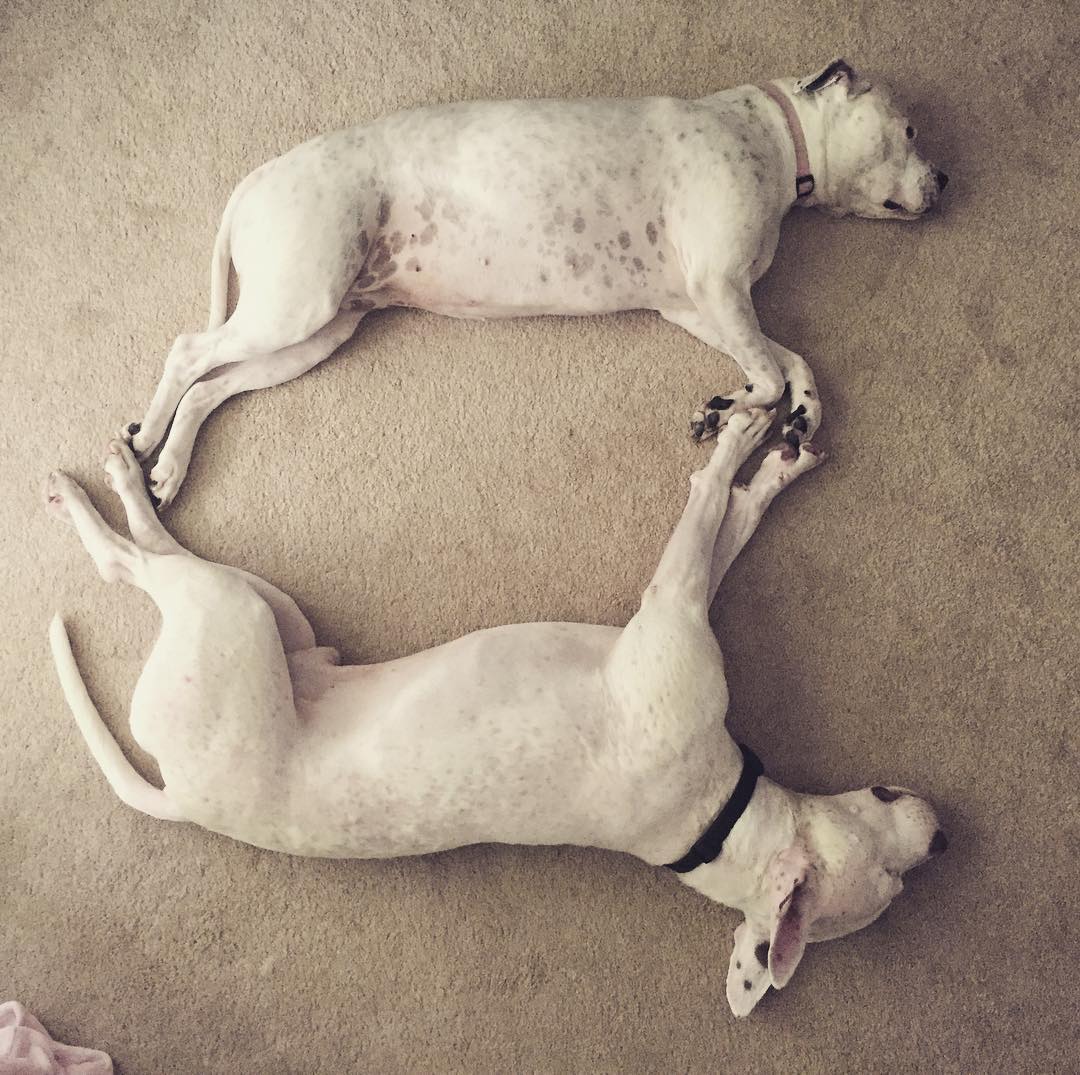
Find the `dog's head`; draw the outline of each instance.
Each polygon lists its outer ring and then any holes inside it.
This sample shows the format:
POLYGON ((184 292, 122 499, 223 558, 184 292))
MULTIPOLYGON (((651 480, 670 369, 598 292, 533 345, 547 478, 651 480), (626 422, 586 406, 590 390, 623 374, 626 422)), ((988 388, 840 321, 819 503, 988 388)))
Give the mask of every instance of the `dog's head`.
POLYGON ((825 158, 816 177, 815 204, 837 215, 852 213, 862 217, 911 220, 916 219, 936 204, 949 178, 921 156, 916 147, 917 130, 903 111, 894 103, 888 90, 861 77, 843 60, 837 59, 822 70, 795 83, 794 96, 812 105, 821 127, 825 158))
POLYGON ((931 805, 907 789, 877 786, 833 796, 797 796, 796 837, 791 845, 777 853, 768 865, 744 923, 736 930, 727 983, 728 1001, 737 1017, 748 1014, 771 985, 780 989, 791 979, 808 942, 828 940, 849 934, 875 921, 902 889, 901 874, 946 849, 947 843, 931 805))

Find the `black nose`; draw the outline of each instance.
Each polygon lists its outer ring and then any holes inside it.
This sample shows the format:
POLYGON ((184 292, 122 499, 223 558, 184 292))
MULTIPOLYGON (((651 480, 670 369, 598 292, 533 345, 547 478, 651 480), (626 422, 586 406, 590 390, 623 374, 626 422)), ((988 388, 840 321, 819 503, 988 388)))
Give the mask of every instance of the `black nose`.
POLYGON ((937 830, 933 836, 930 843, 928 851, 931 856, 940 854, 947 850, 948 844, 947 838, 941 830, 937 830))
POLYGON ((949 179, 948 175, 941 171, 936 171, 936 179, 939 190, 944 190, 944 189, 948 183, 949 179))

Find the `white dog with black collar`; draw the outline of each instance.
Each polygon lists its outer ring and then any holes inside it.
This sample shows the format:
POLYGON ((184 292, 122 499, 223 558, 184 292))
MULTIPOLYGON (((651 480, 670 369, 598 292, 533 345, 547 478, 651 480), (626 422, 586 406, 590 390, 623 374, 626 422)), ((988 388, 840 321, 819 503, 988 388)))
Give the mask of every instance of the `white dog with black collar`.
POLYGON ((292 600, 261 579, 190 555, 165 531, 150 503, 137 461, 125 443, 114 441, 104 465, 127 513, 133 542, 108 529, 77 484, 61 472, 51 475, 46 488, 50 509, 72 523, 106 581, 124 580, 145 590, 159 607, 164 624, 131 701, 131 734, 159 765, 165 788, 151 787, 128 763, 88 697, 59 616, 50 637, 64 692, 94 756, 122 801, 157 818, 191 822, 257 846, 306 856, 383 857, 420 854, 478 842, 585 845, 621 851, 657 865, 670 863, 687 885, 743 912, 728 975, 728 998, 736 1015, 747 1014, 769 987, 787 983, 808 942, 842 936, 873 921, 901 889, 901 874, 946 846, 933 809, 910 791, 880 787, 830 796, 796 794, 761 776, 723 729, 728 698, 723 660, 709 621, 709 607, 722 577, 781 488, 821 460, 810 444, 771 452, 746 488, 731 487, 736 470, 766 434, 770 416, 754 408, 731 416, 706 467, 692 477, 689 500, 636 614, 625 628, 559 623, 520 624, 483 631, 384 665, 341 666, 335 650, 317 646, 312 630, 292 600))

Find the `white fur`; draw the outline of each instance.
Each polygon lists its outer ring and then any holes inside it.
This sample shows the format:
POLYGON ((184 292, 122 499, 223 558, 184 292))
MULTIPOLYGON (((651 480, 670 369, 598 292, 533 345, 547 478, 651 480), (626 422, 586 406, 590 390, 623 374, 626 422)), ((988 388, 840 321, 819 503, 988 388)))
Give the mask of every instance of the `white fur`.
MULTIPOLYGON (((376 857, 418 854, 478 842, 587 845, 627 852, 655 865, 681 858, 729 797, 740 773, 741 753, 723 729, 727 698, 723 661, 707 615, 721 578, 780 489, 821 458, 807 445, 768 454, 748 488, 731 488, 735 471, 767 433, 770 417, 757 408, 731 417, 705 469, 692 476, 689 500, 637 612, 626 628, 539 622, 480 631, 426 652, 378 665, 341 666, 336 651, 321 647, 293 601, 259 578, 188 554, 164 529, 149 503, 137 461, 126 444, 114 440, 106 459, 107 475, 127 510, 132 543, 107 528, 78 485, 61 473, 50 475, 46 496, 53 511, 73 524, 105 579, 127 581, 147 591, 162 612, 162 628, 132 698, 131 729, 136 741, 158 761, 165 788, 155 789, 138 776, 116 746, 87 695, 59 618, 49 632, 63 690, 96 760, 123 801, 156 817, 189 821, 261 847, 302 855, 376 857)), ((807 941, 841 935, 874 919, 900 889, 899 874, 926 858, 938 823, 930 806, 911 793, 884 804, 867 790, 829 797, 799 795, 763 777, 718 859, 681 876, 688 885, 744 912, 728 984, 732 1008, 744 1015, 769 986, 786 983, 807 941), (767 940, 773 949, 763 962, 753 954, 767 940)))
MULTIPOLYGON (((124 432, 144 460, 162 445, 150 482, 161 503, 172 500, 185 476, 197 430, 211 411, 230 395, 294 378, 333 353, 372 309, 407 305, 459 317, 497 318, 541 314, 592 314, 648 308, 736 359, 747 384, 716 409, 703 405, 691 420, 696 437, 710 437, 735 410, 774 404, 788 381, 796 420, 784 427, 787 440, 811 439, 822 412, 812 373, 802 357, 763 336, 749 291, 773 260, 782 219, 795 200, 795 157, 789 127, 778 105, 756 86, 744 86, 693 101, 667 98, 468 102, 400 112, 370 124, 319 136, 258 168, 236 188, 226 207, 212 257, 210 318, 207 332, 178 336, 146 416, 124 432), (237 308, 226 322, 227 266, 231 257, 242 283, 237 308)), ((928 209, 938 197, 937 171, 919 156, 887 94, 843 76, 810 94, 791 78, 776 81, 793 102, 804 131, 817 188, 802 204, 870 216, 910 218, 928 209), (893 213, 882 208, 886 198, 904 207, 893 213)))

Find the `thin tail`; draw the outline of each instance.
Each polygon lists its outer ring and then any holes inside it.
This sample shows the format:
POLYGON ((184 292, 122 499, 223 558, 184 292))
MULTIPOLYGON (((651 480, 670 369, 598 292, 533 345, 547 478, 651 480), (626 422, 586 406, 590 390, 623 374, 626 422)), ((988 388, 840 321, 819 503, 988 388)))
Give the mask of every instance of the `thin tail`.
POLYGON ((210 309, 207 331, 212 331, 225 323, 228 303, 228 270, 231 258, 231 237, 232 215, 241 196, 268 167, 275 162, 270 161, 256 169, 237 185, 228 199, 215 240, 210 269, 210 309))
POLYGON ((163 790, 155 787, 142 778, 131 765, 104 723, 88 693, 74 657, 62 618, 57 613, 50 624, 49 637, 54 660, 65 697, 92 754, 114 791, 123 802, 137 810, 162 820, 181 821, 185 819, 163 790))

